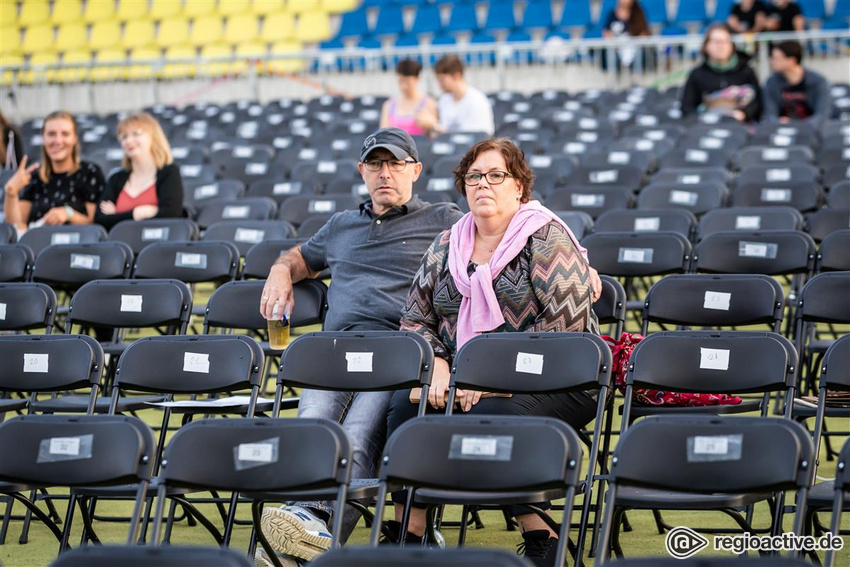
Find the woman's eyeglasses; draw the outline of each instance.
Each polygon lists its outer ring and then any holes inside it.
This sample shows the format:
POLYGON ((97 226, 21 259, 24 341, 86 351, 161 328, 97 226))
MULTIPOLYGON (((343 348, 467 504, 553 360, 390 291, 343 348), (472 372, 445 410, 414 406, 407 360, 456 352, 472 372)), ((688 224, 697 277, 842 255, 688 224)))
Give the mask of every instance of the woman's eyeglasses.
POLYGON ((483 177, 490 185, 497 185, 503 183, 505 179, 513 176, 509 173, 504 171, 490 171, 485 173, 468 173, 463 176, 466 185, 474 186, 480 184, 483 177))
POLYGON ((136 138, 141 137, 145 133, 142 129, 138 129, 133 131, 119 134, 117 138, 120 143, 126 140, 131 137, 136 138))

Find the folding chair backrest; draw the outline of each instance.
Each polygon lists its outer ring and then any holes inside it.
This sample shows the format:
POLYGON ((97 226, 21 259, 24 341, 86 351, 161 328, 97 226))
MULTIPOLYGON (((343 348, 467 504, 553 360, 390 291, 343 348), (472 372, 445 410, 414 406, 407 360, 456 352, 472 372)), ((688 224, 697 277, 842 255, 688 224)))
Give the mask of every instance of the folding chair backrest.
POLYGON ((124 242, 98 242, 96 243, 57 245, 51 245, 41 251, 36 258, 32 273, 32 280, 45 283, 57 289, 74 289, 87 282, 97 279, 121 279, 129 277, 133 259, 133 250, 124 242))
POLYGON ((231 281, 235 278, 239 264, 239 252, 235 245, 229 242, 217 241, 202 241, 198 242, 161 242, 148 245, 141 251, 136 259, 133 276, 138 279, 161 278, 171 278, 178 279, 187 283, 231 281))
POLYGON ((113 241, 119 241, 127 243, 136 255, 145 247, 155 242, 170 241, 176 242, 198 240, 199 228, 195 222, 189 219, 179 218, 163 218, 165 219, 129 220, 121 221, 109 231, 109 239, 113 241))
POLYGON ((812 272, 816 253, 815 243, 809 235, 799 231, 765 231, 763 232, 719 232, 707 236, 698 243, 694 252, 694 264, 696 272, 780 275, 781 274, 807 274, 812 272))
POLYGON ((724 206, 728 195, 728 190, 725 185, 719 182, 696 185, 683 186, 678 184, 668 184, 652 183, 641 189, 637 199, 637 209, 654 209, 677 208, 684 209, 696 215, 700 215, 708 211, 724 206))
POLYGON ((198 214, 195 220, 202 229, 222 220, 267 220, 273 218, 278 209, 275 201, 266 197, 247 197, 233 200, 217 200, 206 203, 200 207, 198 214))
POLYGON ((9 392, 54 392, 84 388, 95 388, 99 385, 103 366, 103 351, 99 342, 89 336, 81 335, 16 335, 0 337, 0 358, 4 361, 0 377, 0 391, 9 392))
MULTIPOLYGON (((248 330, 265 329, 268 324, 259 311, 259 307, 265 282, 260 280, 228 282, 215 290, 208 301, 204 324, 207 333, 211 327, 248 330)), ((321 280, 307 279, 296 283, 293 288, 295 306, 290 318, 290 325, 294 327, 323 323, 327 307, 327 287, 321 280)))
POLYGON ((850 228, 850 208, 825 208, 808 215, 806 219, 807 231, 816 241, 821 241, 833 233, 842 230, 850 228))
POLYGON ((739 185, 750 182, 763 183, 781 183, 802 181, 803 182, 815 182, 818 180, 820 173, 818 169, 812 165, 808 164, 795 164, 765 165, 749 165, 742 169, 737 180, 739 185))
POLYGON ((558 187, 546 197, 547 206, 554 210, 576 210, 584 212, 595 218, 608 211, 629 208, 633 205, 634 197, 632 188, 622 185, 606 185, 570 185, 566 187, 558 187))
POLYGON ((582 457, 582 444, 575 431, 563 421, 545 417, 451 415, 419 417, 406 422, 391 435, 385 446, 380 475, 382 481, 435 489, 489 491, 526 490, 538 488, 560 488, 577 485, 582 457))
POLYGON ((489 333, 476 336, 463 345, 454 358, 452 368, 451 385, 460 388, 495 392, 534 393, 597 389, 610 383, 611 353, 604 341, 592 333, 572 333, 548 332, 544 333, 489 333))
POLYGON ((821 366, 820 382, 822 386, 830 390, 837 390, 850 391, 850 372, 847 371, 850 366, 850 335, 844 335, 835 341, 827 350, 824 356, 821 366))
POLYGON ((25 281, 29 278, 29 273, 34 263, 34 256, 32 250, 26 245, 14 243, 16 244, 4 244, 0 245, 0 282, 6 282, 25 281))
POLYGON ((593 309, 601 326, 612 324, 616 326, 614 336, 619 337, 622 332, 625 323, 626 313, 627 299, 625 290, 620 282, 611 276, 599 275, 602 282, 602 293, 599 299, 593 305, 593 309))
POLYGON ((793 207, 738 207, 722 208, 709 211, 700 219, 698 227, 698 238, 700 239, 717 232, 740 231, 750 232, 755 231, 790 230, 802 230, 804 220, 802 214, 793 207))
POLYGON ((593 266, 602 274, 619 277, 661 275, 671 273, 682 273, 687 271, 690 264, 691 250, 690 241, 681 234, 672 232, 638 233, 597 233, 588 236, 582 240, 582 245, 588 249, 588 257, 592 259, 593 266))
POLYGON ((49 567, 113 567, 118 564, 124 567, 149 567, 153 565, 160 567, 186 567, 190 566, 207 567, 252 567, 253 563, 244 554, 228 548, 195 546, 189 547, 167 546, 158 547, 144 546, 88 545, 64 552, 49 567))
POLYGON ((608 211, 598 217, 595 224, 596 232, 677 232, 690 239, 698 222, 692 212, 682 209, 660 209, 646 210, 617 209, 608 211))
POLYGON ((67 325, 69 331, 73 323, 86 324, 116 328, 149 327, 171 325, 177 326, 180 332, 184 332, 191 313, 192 295, 186 284, 181 281, 168 279, 157 280, 95 280, 84 285, 75 293, 71 301, 67 325))
POLYGON ((819 185, 811 181, 806 180, 802 181, 773 183, 749 180, 739 182, 732 194, 731 200, 733 205, 750 207, 759 206, 789 206, 801 211, 809 211, 814 210, 821 206, 824 200, 823 192, 819 185))
POLYGON ((818 253, 817 271, 821 272, 832 271, 850 271, 850 229, 846 229, 834 232, 825 238, 824 238, 820 245, 818 253))
POLYGON ((89 416, 25 415, 12 418, 0 424, 0 453, 16 457, 0 459, 0 481, 45 486, 108 486, 149 480, 155 445, 152 430, 136 417, 96 415, 89 416))
MULTIPOLYGON (((846 495, 850 487, 850 440, 846 440, 838 458, 838 462, 836 466, 836 474, 834 488, 834 500, 832 510, 832 522, 830 528, 833 533, 839 533, 839 527, 841 523, 842 512, 846 509, 846 495)), ((824 565, 827 567, 833 567, 837 565, 839 551, 833 549, 827 552, 824 565)))
POLYGON ((798 298, 797 318, 805 322, 838 323, 850 323, 850 272, 829 272, 817 275, 807 282, 803 287, 798 298))
POLYGON ((107 233, 101 225, 58 225, 56 226, 43 226, 28 230, 20 239, 20 243, 29 246, 36 256, 46 247, 56 244, 73 244, 99 242, 107 240, 107 233))
POLYGON ((245 279, 267 279, 271 267, 280 256, 280 255, 299 244, 302 240, 293 238, 277 240, 271 239, 256 244, 249 249, 246 254, 241 276, 245 279))
POLYGON ((264 221, 248 220, 244 221, 232 220, 218 222, 208 227, 203 236, 202 241, 226 241, 234 244, 243 257, 253 245, 269 240, 277 240, 294 237, 295 227, 283 221, 271 220, 264 221))
POLYGON ((0 245, 14 243, 17 241, 17 233, 14 226, 12 224, 4 222, 0 222, 0 245))
POLYGON ((648 322, 664 323, 687 326, 727 327, 768 323, 776 333, 783 318, 784 292, 776 280, 765 275, 707 275, 685 274, 666 276, 653 285, 645 297, 643 318, 644 322, 643 331, 646 335, 648 322))
POLYGON ((286 221, 298 227, 307 217, 316 214, 323 214, 340 212, 346 210, 356 210, 362 200, 350 195, 296 195, 283 202, 278 215, 278 219, 286 221))
POLYGON ((365 565, 372 567, 432 567, 437 564, 443 567, 528 567, 528 563, 521 557, 513 553, 500 549, 451 548, 435 549, 410 546, 402 548, 385 546, 373 548, 346 546, 321 555, 312 561, 311 565, 315 567, 361 567, 365 565))
POLYGON ((55 293, 49 286, 39 283, 0 283, 0 331, 21 331, 39 328, 45 328, 47 333, 51 331, 56 313, 57 301, 55 293))

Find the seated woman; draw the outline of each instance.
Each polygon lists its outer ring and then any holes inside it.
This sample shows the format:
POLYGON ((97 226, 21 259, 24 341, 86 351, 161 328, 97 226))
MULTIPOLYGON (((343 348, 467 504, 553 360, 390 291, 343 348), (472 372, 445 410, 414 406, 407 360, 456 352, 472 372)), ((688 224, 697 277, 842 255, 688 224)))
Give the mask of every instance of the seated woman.
POLYGON ((381 113, 380 128, 395 127, 403 130, 412 135, 426 135, 437 123, 437 105, 434 99, 418 90, 422 65, 415 60, 405 59, 397 63, 396 70, 400 95, 387 100, 383 105, 381 113))
POLYGON ((160 125, 154 117, 147 113, 141 112, 126 117, 119 122, 117 129, 118 139, 125 154, 122 163, 122 168, 109 178, 95 217, 95 222, 109 229, 120 221, 129 219, 138 220, 153 218, 182 217, 183 186, 179 168, 173 161, 170 146, 160 125))
MULTIPOLYGON (((610 40, 623 39, 631 37, 637 38, 650 36, 651 32, 643 9, 638 0, 618 0, 605 19, 602 28, 603 37, 610 40)), ((652 63, 653 50, 627 45, 615 48, 615 58, 614 65, 618 72, 624 66, 634 70, 639 65, 638 69, 646 70, 648 63, 652 63)), ((607 70, 611 64, 609 60, 609 49, 602 49, 602 64, 603 70, 607 70)))
POLYGON ((759 119, 761 112, 761 99, 759 83, 755 72, 749 65, 750 56, 737 50, 732 40, 732 32, 727 23, 715 23, 708 27, 705 36, 702 51, 704 63, 692 70, 687 80, 682 94, 681 109, 684 117, 697 112, 709 111, 731 116, 740 122, 754 122, 759 119))
MULTIPOLYGON (((429 411, 443 410, 446 403, 452 358, 466 341, 483 332, 599 332, 594 312, 591 281, 595 276, 571 230, 553 213, 531 198, 533 176, 522 151, 510 140, 503 138, 480 141, 466 153, 455 172, 455 187, 467 199, 471 212, 437 237, 424 257, 415 278, 401 319, 401 329, 418 332, 430 341, 436 354, 432 384, 429 393, 429 411)), ((596 400, 584 392, 480 398, 480 392, 457 391, 462 411, 481 414, 553 416, 564 420, 577 429, 594 419, 596 400)), ((554 565, 557 536, 541 518, 520 508, 511 510, 522 530, 526 555, 537 565, 554 565)), ((417 413, 417 406, 409 401, 408 392, 395 392, 388 417, 388 435, 417 413)), ((424 509, 412 510, 408 538, 420 540, 425 528, 424 509)), ((397 519, 401 518, 404 493, 394 495, 397 519)), ((548 503, 536 505, 549 508, 548 503)))
POLYGON ((81 160, 81 149, 75 118, 67 112, 58 111, 50 114, 44 119, 42 130, 43 145, 41 162, 29 165, 27 156, 21 157, 16 173, 6 182, 4 200, 5 220, 22 233, 29 228, 45 225, 80 224, 92 224, 96 206, 104 186, 103 174, 97 165, 81 160))

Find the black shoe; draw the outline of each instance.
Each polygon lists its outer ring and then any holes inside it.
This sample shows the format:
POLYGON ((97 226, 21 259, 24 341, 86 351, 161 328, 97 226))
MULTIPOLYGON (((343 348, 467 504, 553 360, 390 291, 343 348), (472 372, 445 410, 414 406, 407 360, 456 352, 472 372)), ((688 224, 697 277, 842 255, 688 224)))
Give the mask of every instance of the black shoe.
POLYGON ((535 530, 522 533, 524 542, 518 545, 517 554, 522 555, 531 560, 531 563, 537 567, 555 567, 558 539, 550 536, 550 532, 546 530, 535 530))
MULTIPOLYGON (((379 541, 379 544, 383 544, 398 545, 400 537, 401 527, 400 523, 394 520, 384 521, 383 528, 383 533, 379 541)), ((405 545, 422 545, 422 537, 409 532, 405 536, 405 545)))

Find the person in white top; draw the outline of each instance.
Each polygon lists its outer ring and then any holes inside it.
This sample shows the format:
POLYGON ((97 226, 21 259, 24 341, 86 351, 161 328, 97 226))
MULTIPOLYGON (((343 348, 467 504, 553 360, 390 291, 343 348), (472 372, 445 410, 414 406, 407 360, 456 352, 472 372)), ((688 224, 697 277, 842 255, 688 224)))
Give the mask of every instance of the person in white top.
POLYGON ((438 133, 445 132, 485 132, 489 135, 494 135, 495 129, 492 106, 486 96, 479 90, 467 84, 463 76, 464 70, 460 59, 455 55, 446 55, 439 60, 434 67, 438 83, 444 92, 438 100, 438 124, 434 127, 438 133))

